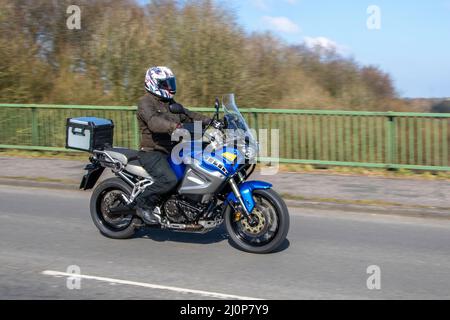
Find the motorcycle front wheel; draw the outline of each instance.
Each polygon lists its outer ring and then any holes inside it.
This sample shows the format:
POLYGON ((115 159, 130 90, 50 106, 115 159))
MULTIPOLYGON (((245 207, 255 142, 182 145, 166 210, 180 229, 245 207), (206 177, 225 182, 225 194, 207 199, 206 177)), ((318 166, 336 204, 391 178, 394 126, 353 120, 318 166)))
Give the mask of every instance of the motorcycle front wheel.
POLYGON ((288 209, 282 198, 273 190, 255 190, 253 196, 255 203, 255 207, 252 213, 254 220, 250 223, 241 213, 235 212, 231 206, 228 206, 224 217, 226 229, 229 235, 231 243, 239 249, 250 253, 261 254, 271 253, 279 249, 286 239, 289 229, 290 222, 288 209))

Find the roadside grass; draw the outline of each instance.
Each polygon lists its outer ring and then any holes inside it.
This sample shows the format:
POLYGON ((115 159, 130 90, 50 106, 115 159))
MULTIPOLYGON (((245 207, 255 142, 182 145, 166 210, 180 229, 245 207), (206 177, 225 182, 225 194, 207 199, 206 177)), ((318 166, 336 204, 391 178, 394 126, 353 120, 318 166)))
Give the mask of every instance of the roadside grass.
POLYGON ((361 200, 345 199, 333 198, 311 197, 307 197, 299 195, 294 195, 287 193, 282 193, 281 195, 284 199, 298 201, 307 201, 325 203, 333 203, 345 205, 359 205, 363 206, 392 207, 406 208, 427 209, 434 209, 449 210, 450 208, 445 207, 445 208, 436 207, 421 205, 408 205, 400 203, 384 201, 382 200, 361 200))
POLYGON ((435 180, 450 180, 450 171, 438 171, 434 172, 430 171, 412 170, 405 169, 393 170, 384 169, 364 168, 360 168, 340 166, 318 166, 310 165, 288 164, 280 164, 279 168, 281 172, 305 173, 318 174, 352 175, 390 178, 405 178, 412 179, 435 180))
POLYGON ((37 151, 26 150, 6 149, 0 149, 0 157, 4 156, 7 157, 31 158, 52 159, 75 160, 89 160, 89 154, 84 152, 70 152, 72 151, 64 152, 37 151))
MULTIPOLYGON (((303 165, 295 164, 280 164, 279 169, 282 172, 304 173, 319 174, 356 175, 391 178, 404 178, 430 180, 446 180, 450 181, 450 171, 446 172, 438 171, 436 172, 404 169, 394 170, 381 169, 348 167, 326 166, 303 165)), ((61 152, 39 151, 22 150, 0 149, 0 157, 4 156, 7 157, 34 158, 53 159, 74 160, 87 161, 89 157, 89 154, 84 152, 61 152)))
POLYGON ((78 181, 66 179, 56 179, 44 177, 36 177, 16 176, 0 176, 0 179, 14 180, 19 181, 29 181, 45 183, 57 183, 70 184, 74 184, 78 183, 78 181))

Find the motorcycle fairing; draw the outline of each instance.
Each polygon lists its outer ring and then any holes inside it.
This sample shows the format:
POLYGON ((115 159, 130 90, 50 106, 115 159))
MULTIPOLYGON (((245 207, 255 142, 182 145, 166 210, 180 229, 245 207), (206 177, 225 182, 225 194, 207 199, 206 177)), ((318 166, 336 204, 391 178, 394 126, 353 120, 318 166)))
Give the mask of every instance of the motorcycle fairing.
MULTIPOLYGON (((258 181, 249 181, 242 183, 239 187, 241 194, 248 212, 252 212, 255 206, 255 203, 253 197, 253 191, 258 190, 266 190, 272 188, 272 184, 266 182, 258 181)), ((227 197, 228 202, 238 203, 238 200, 234 194, 235 193, 230 193, 227 197)))
POLYGON ((205 153, 203 156, 202 166, 206 169, 219 172, 223 175, 227 177, 234 175, 239 169, 240 165, 243 161, 243 157, 241 153, 237 149, 230 147, 226 147, 215 151, 210 154, 205 153))

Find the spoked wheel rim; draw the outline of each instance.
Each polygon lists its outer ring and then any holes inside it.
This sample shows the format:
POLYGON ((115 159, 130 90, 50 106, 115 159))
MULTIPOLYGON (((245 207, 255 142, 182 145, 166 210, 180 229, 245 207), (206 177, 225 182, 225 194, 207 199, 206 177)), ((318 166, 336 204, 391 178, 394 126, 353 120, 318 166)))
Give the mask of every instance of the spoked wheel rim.
POLYGON ((97 214, 102 224, 111 229, 115 231, 121 231, 126 229, 132 222, 133 218, 133 214, 112 214, 110 210, 116 208, 120 205, 123 205, 122 199, 122 195, 124 195, 124 192, 119 190, 105 190, 99 199, 97 214))
POLYGON ((260 195, 254 195, 255 207, 251 215, 256 219, 252 224, 244 217, 237 219, 240 214, 239 213, 230 215, 232 229, 237 237, 243 242, 252 246, 259 247, 265 246, 273 240, 276 236, 278 234, 280 221, 279 214, 275 206, 272 202, 260 195))

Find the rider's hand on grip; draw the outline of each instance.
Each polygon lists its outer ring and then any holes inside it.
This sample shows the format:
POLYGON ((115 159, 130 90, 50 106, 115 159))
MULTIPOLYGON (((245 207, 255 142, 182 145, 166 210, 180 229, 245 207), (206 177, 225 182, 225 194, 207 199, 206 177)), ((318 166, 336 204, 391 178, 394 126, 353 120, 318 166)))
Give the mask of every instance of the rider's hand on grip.
POLYGON ((222 122, 215 120, 212 123, 212 127, 216 128, 214 129, 222 130, 224 128, 224 124, 222 122))

